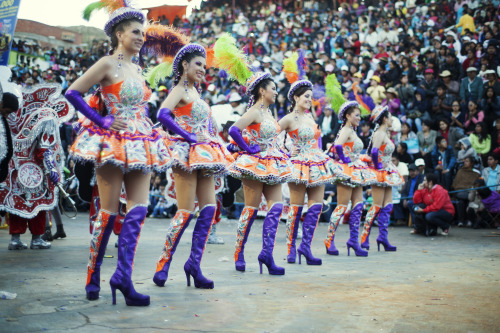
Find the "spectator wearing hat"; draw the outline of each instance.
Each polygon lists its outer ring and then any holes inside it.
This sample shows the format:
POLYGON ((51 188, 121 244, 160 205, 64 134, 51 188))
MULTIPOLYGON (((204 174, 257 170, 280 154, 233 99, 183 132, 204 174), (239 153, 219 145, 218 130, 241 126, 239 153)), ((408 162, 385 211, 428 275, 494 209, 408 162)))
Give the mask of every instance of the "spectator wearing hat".
POLYGON ((446 87, 447 89, 447 93, 454 95, 457 99, 459 95, 460 86, 459 82, 455 80, 452 80, 451 73, 449 70, 444 70, 440 75, 442 82, 446 87))
POLYGON ((242 103, 242 98, 240 94, 236 92, 232 92, 229 97, 228 101, 230 104, 233 110, 232 114, 236 114, 240 116, 243 115, 246 109, 246 105, 242 103))
POLYGON ((466 72, 467 72, 467 76, 461 82, 460 90, 459 95, 463 105, 468 102, 472 100, 477 104, 482 97, 484 89, 483 82, 481 78, 477 77, 477 68, 473 67, 469 67, 466 72))
POLYGON ((382 107, 387 105, 389 111, 392 115, 397 116, 401 113, 400 110, 400 102, 398 94, 395 88, 391 87, 389 89, 388 87, 386 94, 387 98, 381 103, 382 107))
POLYGON ((367 88, 367 92, 373 100, 375 104, 379 104, 386 98, 385 89, 384 87, 380 85, 380 77, 376 75, 373 75, 370 83, 370 87, 367 88))
POLYGON ((434 78, 434 70, 430 68, 429 68, 425 70, 424 75, 424 80, 423 80, 419 83, 419 87, 425 91, 425 99, 427 100, 428 104, 428 105, 432 105, 432 101, 436 93, 438 81, 434 78))
POLYGON ((443 45, 449 49, 453 49, 456 54, 459 54, 461 50, 461 45, 456 36, 454 32, 450 30, 450 31, 447 32, 445 37, 446 37, 442 44, 443 45))
POLYGON ((499 81, 496 73, 495 70, 490 69, 484 72, 485 77, 487 80, 484 84, 484 91, 485 95, 484 95, 486 98, 486 89, 489 87, 493 88, 493 90, 495 94, 495 96, 500 96, 500 81, 499 81))
POLYGON ((414 204, 419 204, 419 206, 414 209, 415 214, 414 229, 411 233, 416 234, 434 235, 436 233, 435 228, 440 227, 442 230, 441 235, 447 236, 455 213, 455 210, 448 193, 442 186, 438 184, 436 175, 432 173, 426 173, 424 180, 418 187, 414 194, 413 199, 414 204))
POLYGON ((449 190, 452 182, 453 172, 455 165, 456 161, 455 154, 452 147, 448 146, 448 141, 442 136, 438 136, 436 139, 436 143, 434 148, 431 154, 433 168, 438 180, 438 183, 442 184, 445 189, 449 190))
POLYGON ((399 216, 407 217, 409 212, 412 217, 412 221, 415 221, 413 209, 414 205, 413 200, 413 196, 418 187, 424 180, 424 175, 418 171, 418 167, 414 164, 411 164, 408 166, 409 174, 401 193, 402 198, 406 198, 401 201, 400 204, 394 206, 394 215, 397 220, 399 216))

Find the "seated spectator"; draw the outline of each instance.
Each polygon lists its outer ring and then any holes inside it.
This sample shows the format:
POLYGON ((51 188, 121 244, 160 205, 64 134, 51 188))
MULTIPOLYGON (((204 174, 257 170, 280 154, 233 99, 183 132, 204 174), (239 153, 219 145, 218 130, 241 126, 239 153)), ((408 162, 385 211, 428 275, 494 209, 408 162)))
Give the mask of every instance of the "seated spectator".
POLYGON ((492 140, 491 147, 491 151, 496 154, 500 156, 500 115, 496 120, 494 124, 494 127, 491 136, 492 140))
POLYGON ((485 76, 487 80, 484 84, 484 91, 485 91, 489 88, 493 88, 493 93, 494 91, 495 96, 500 96, 500 81, 499 81, 495 70, 490 69, 490 70, 485 71, 485 76))
POLYGON ((364 149, 367 149, 373 132, 370 127, 370 123, 366 121, 361 121, 360 126, 361 130, 359 134, 358 135, 360 139, 361 139, 363 143, 364 149))
POLYGON ((419 145, 417 136, 411 129, 409 124, 405 122, 404 121, 401 125, 401 131, 396 135, 395 140, 395 145, 398 145, 403 142, 407 144, 407 150, 408 154, 413 155, 419 153, 419 145))
POLYGON ((382 102, 381 106, 386 106, 387 104, 390 113, 395 116, 399 116, 401 112, 400 111, 400 101, 398 97, 398 93, 396 91, 393 87, 389 87, 386 93, 387 98, 382 102))
POLYGON ((425 98, 427 102, 427 105, 432 105, 432 103, 433 99, 436 94, 437 87, 438 83, 436 79, 434 77, 434 70, 431 68, 429 68, 425 70, 424 75, 424 80, 421 81, 418 88, 423 89, 425 92, 425 98))
POLYGON ((491 137, 489 133, 488 135, 487 129, 484 123, 479 122, 475 125, 475 129, 474 133, 470 134, 469 137, 472 146, 478 155, 478 156, 482 158, 484 163, 488 153, 490 152, 491 148, 491 137))
POLYGON ((470 157, 473 159, 474 165, 475 163, 477 158, 477 154, 473 147, 471 145, 470 141, 468 137, 463 137, 463 138, 459 140, 458 145, 459 143, 460 149, 457 155, 457 165, 460 169, 462 167, 465 158, 470 157))
POLYGON ((466 115, 466 119, 464 125, 464 130, 466 134, 470 134, 474 132, 477 123, 482 122, 484 119, 484 112, 478 109, 478 105, 474 100, 473 102, 472 100, 468 102, 468 112, 466 115))
POLYGON ((426 119, 430 120, 430 116, 428 112, 430 104, 428 103, 426 98, 426 94, 424 90, 420 88, 418 88, 415 93, 415 99, 413 103, 413 109, 408 112, 406 117, 406 121, 411 127, 414 122, 416 127, 417 132, 422 131, 422 119, 426 119))
MULTIPOLYGON (((491 222, 491 214, 496 214, 500 213, 500 193, 493 191, 489 188, 483 186, 486 186, 485 181, 479 177, 474 183, 474 187, 480 188, 475 191, 471 191, 471 195, 469 196, 469 200, 474 200, 474 196, 477 195, 482 203, 478 207, 477 211, 479 218, 474 225, 474 228, 478 228, 482 226, 488 227, 491 222)), ((500 225, 496 224, 495 226, 497 229, 500 225)), ((470 218, 474 218, 471 215, 470 218)))
POLYGON ((467 72, 467 76, 461 82, 460 91, 459 95, 463 103, 468 103, 469 101, 473 101, 476 103, 482 98, 484 89, 482 79, 477 76, 477 68, 473 67, 469 67, 466 72, 467 72))
POLYGON ((465 136, 463 132, 460 128, 456 127, 450 127, 449 124, 448 120, 444 119, 443 119, 439 121, 439 130, 438 134, 442 136, 447 140, 449 145, 454 151, 455 156, 457 155, 458 151, 460 148, 458 144, 458 141, 465 136))
POLYGON ((428 120, 424 120, 422 130, 418 132, 417 136, 419 144, 420 153, 424 159, 426 155, 434 150, 437 135, 436 131, 431 129, 432 121, 428 120))
POLYGON ((400 204, 394 206, 394 216, 397 220, 400 219, 406 219, 406 216, 411 215, 413 221, 415 221, 413 206, 414 208, 413 196, 419 185, 424 179, 424 175, 418 172, 418 167, 414 164, 410 164, 408 168, 409 172, 409 176, 405 184, 401 193, 402 198, 408 198, 403 200, 400 204))
POLYGON ((495 119, 500 116, 500 95, 496 94, 493 87, 487 87, 485 90, 485 95, 481 102, 480 106, 484 113, 487 122, 492 124, 495 119))
POLYGON ((489 186, 491 190, 496 190, 494 191, 500 192, 500 178, 500 168, 498 165, 499 158, 497 154, 490 153, 487 159, 487 163, 488 167, 482 170, 482 176, 487 186, 489 186), (499 185, 496 188, 495 185, 499 185))
POLYGON ((400 100, 400 108, 402 115, 406 115, 409 110, 413 109, 413 104, 415 89, 413 85, 408 82, 408 74, 404 73, 401 78, 401 83, 397 84, 395 88, 400 100))
POLYGON ((400 161, 407 164, 408 165, 412 163, 414 161, 413 160, 410 154, 408 154, 408 147, 406 143, 405 142, 401 142, 397 145, 396 150, 396 151, 394 154, 398 157, 399 161, 400 161))
POLYGON ((380 77, 376 75, 374 75, 371 80, 370 87, 367 88, 367 94, 373 99, 374 103, 378 105, 382 103, 382 102, 386 97, 385 89, 383 86, 379 85, 380 83, 380 77))
MULTIPOLYGON (((457 191, 462 190, 466 190, 474 187, 474 183, 480 176, 478 170, 473 169, 474 162, 473 158, 469 156, 464 159, 463 165, 458 171, 453 182, 452 186, 452 190, 457 191)), ((462 227, 465 223, 467 204, 468 206, 469 191, 463 191, 455 194, 455 196, 458 201, 457 211, 458 219, 458 227, 462 227)), ((473 224, 469 221, 466 225, 469 227, 473 224)))
POLYGON ((327 149, 327 144, 332 143, 335 139, 335 137, 339 128, 338 118, 337 116, 330 107, 325 107, 318 119, 317 122, 321 130, 322 140, 322 149, 325 150, 327 149))
POLYGON ((165 188, 167 184, 167 180, 163 180, 160 184, 158 192, 155 196, 156 196, 157 200, 153 212, 151 216, 152 218, 156 218, 167 217, 169 212, 169 210, 173 205, 168 203, 165 197, 165 188))
POLYGON ((452 177, 454 168, 456 161, 455 155, 453 150, 448 144, 446 139, 439 135, 436 139, 436 144, 432 153, 432 163, 434 170, 434 172, 437 177, 438 181, 437 183, 442 184, 449 191, 452 181, 452 177))
POLYGON ((447 94, 446 88, 445 84, 440 83, 437 88, 437 93, 433 100, 432 104, 432 108, 433 114, 434 119, 440 121, 440 120, 449 119, 452 109, 452 105, 455 99, 453 95, 447 94))
POLYGON ((418 187, 413 196, 413 202, 419 206, 414 208, 415 215, 414 228, 411 232, 413 234, 424 234, 428 236, 437 234, 437 226, 442 229, 441 235, 448 236, 452 220, 455 213, 455 210, 448 193, 443 187, 437 184, 437 176, 432 173, 426 174, 423 182, 418 187))
POLYGON ((458 81, 454 80, 452 80, 451 73, 450 71, 446 70, 444 70, 440 75, 444 85, 447 87, 447 92, 455 96, 455 98, 458 98, 459 96, 460 85, 458 81))
POLYGON ((460 103, 456 100, 452 103, 452 111, 451 111, 449 119, 450 127, 457 127, 463 130, 465 121, 466 113, 462 111, 460 107, 460 103))

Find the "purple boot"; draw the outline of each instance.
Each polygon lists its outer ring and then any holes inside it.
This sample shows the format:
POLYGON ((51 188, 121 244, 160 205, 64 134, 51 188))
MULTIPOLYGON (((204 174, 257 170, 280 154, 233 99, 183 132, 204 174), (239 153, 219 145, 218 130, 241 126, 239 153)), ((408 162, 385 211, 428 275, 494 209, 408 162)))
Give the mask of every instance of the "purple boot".
POLYGON ((296 259, 296 240, 298 232, 300 221, 302 214, 303 206, 291 205, 286 225, 287 229, 287 246, 288 250, 287 257, 287 263, 295 263, 296 259))
POLYGON ((339 223, 342 223, 345 214, 348 206, 342 205, 337 205, 330 218, 329 228, 328 231, 327 236, 324 242, 326 249, 326 253, 330 255, 339 255, 339 252, 334 243, 335 233, 338 227, 339 223))
POLYGON ((237 271, 245 272, 246 264, 244 258, 244 248, 246 243, 253 223, 257 215, 258 209, 250 206, 246 206, 243 210, 240 216, 237 232, 236 248, 235 253, 235 267, 237 271))
POLYGON ((263 229, 263 247, 258 257, 260 268, 260 274, 262 274, 262 264, 265 264, 267 266, 269 274, 274 275, 285 275, 285 269, 281 267, 275 265, 273 257, 273 251, 275 243, 275 239, 280 218, 283 208, 283 203, 274 203, 268 212, 264 220, 263 229))
POLYGON ((98 212, 97 218, 93 224, 93 230, 90 248, 90 256, 88 266, 87 283, 85 287, 88 300, 96 300, 99 298, 100 286, 100 267, 103 261, 104 256, 109 239, 114 226, 114 224, 117 214, 112 214, 102 209, 98 212))
POLYGON ((388 232, 387 227, 388 229, 388 223, 390 218, 390 214, 393 208, 393 204, 389 204, 382 209, 381 209, 378 220, 379 230, 379 235, 377 239, 378 251, 380 251, 380 245, 381 243, 386 251, 396 251, 397 247, 391 245, 387 238, 388 232))
POLYGON ((204 250, 212 224, 215 218, 216 210, 216 205, 205 205, 201 210, 193 231, 191 253, 189 258, 185 264, 184 269, 187 280, 187 286, 190 286, 190 276, 193 277, 195 287, 203 289, 213 289, 214 285, 213 281, 206 278, 202 275, 200 265, 204 250))
POLYGON ((363 203, 359 202, 353 207, 351 211, 349 220, 350 232, 350 237, 346 244, 348 252, 348 257, 350 254, 350 248, 352 248, 357 256, 364 256, 364 257, 368 256, 368 252, 362 249, 361 248, 358 241, 359 231, 359 226, 363 207, 363 203))
POLYGON ((133 263, 136 249, 141 230, 144 223, 148 208, 144 205, 134 205, 128 212, 124 219, 118 243, 118 251, 117 268, 110 280, 110 284, 112 292, 113 304, 116 304, 116 289, 120 290, 124 296, 127 306, 148 306, 150 303, 150 297, 139 293, 135 291, 131 278, 133 267, 133 263))
POLYGON ((303 234, 302 241, 298 249, 299 259, 299 264, 301 264, 301 256, 304 256, 308 265, 321 265, 323 261, 319 258, 315 258, 312 254, 311 249, 311 245, 315 230, 323 207, 322 203, 318 203, 309 207, 304 220, 303 225, 303 234))

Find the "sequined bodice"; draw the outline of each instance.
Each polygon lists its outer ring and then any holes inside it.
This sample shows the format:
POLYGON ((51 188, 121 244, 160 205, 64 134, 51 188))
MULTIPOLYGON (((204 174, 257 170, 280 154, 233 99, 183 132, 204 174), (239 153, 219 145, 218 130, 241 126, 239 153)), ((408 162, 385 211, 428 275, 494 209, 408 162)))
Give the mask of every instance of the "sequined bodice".
POLYGON ((379 158, 382 162, 382 163, 387 164, 391 162, 392 160, 392 155, 395 149, 395 146, 393 142, 391 141, 388 142, 380 147, 380 151, 379 158))
POLYGON ((247 127, 245 134, 248 136, 249 142, 251 144, 255 144, 264 145, 269 148, 275 146, 278 135, 281 131, 280 127, 276 120, 267 118, 262 122, 257 124, 253 124, 247 127))
POLYGON ((181 127, 189 132, 193 132, 196 133, 200 132, 206 135, 210 135, 209 131, 209 127, 211 116, 211 110, 207 103, 202 100, 203 99, 198 99, 189 104, 182 107, 179 107, 173 110, 173 113, 177 122, 181 127))
POLYGON ((356 136, 355 140, 351 142, 347 142, 343 144, 343 149, 345 156, 349 157, 351 160, 353 162, 359 159, 361 151, 362 151, 364 146, 362 140, 358 137, 356 136))
POLYGON ((140 81, 132 78, 129 78, 121 82, 107 86, 102 88, 102 95, 108 112, 118 117, 127 122, 128 127, 128 131, 133 133, 137 131, 146 134, 151 134, 151 126, 147 120, 146 107, 152 91, 145 85, 144 81, 140 81))
POLYGON ((299 152, 305 152, 309 151, 313 149, 319 149, 318 144, 318 140, 322 132, 316 126, 314 127, 303 125, 295 130, 288 133, 290 135, 293 145, 299 149, 299 152))

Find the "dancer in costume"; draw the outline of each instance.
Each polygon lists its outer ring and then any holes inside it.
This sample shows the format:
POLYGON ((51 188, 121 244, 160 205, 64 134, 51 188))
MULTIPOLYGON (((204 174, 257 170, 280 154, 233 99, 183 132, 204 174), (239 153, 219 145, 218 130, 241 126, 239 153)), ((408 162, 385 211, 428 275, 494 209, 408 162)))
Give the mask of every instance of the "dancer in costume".
POLYGON ((354 101, 345 102, 341 93, 340 85, 333 74, 327 77, 328 90, 332 91, 333 98, 332 105, 335 110, 339 112, 339 121, 343 122, 337 137, 331 149, 335 151, 336 157, 335 168, 334 172, 338 179, 337 184, 338 202, 336 207, 331 216, 330 223, 327 236, 324 242, 326 247, 327 254, 334 255, 340 254, 334 243, 335 231, 343 219, 350 200, 352 204, 351 211, 349 217, 350 237, 346 244, 349 256, 351 247, 357 256, 367 256, 368 252, 360 248, 358 239, 359 231, 359 226, 363 208, 363 186, 370 185, 376 181, 376 176, 375 172, 368 168, 367 164, 360 159, 360 153, 363 148, 363 144, 361 140, 357 135, 355 129, 358 126, 361 119, 361 111, 358 103, 354 101), (344 103, 342 104, 339 108, 339 103, 344 103))
POLYGON ((369 235, 373 221, 377 218, 379 229, 379 235, 377 239, 378 251, 381 243, 386 251, 396 251, 396 247, 391 245, 387 239, 388 231, 388 224, 393 206, 392 201, 392 187, 402 185, 405 181, 391 161, 395 146, 388 133, 392 123, 392 117, 387 107, 377 106, 372 112, 370 120, 376 124, 368 149, 371 155, 372 162, 370 166, 377 175, 377 182, 371 185, 372 190, 373 204, 367 214, 361 237, 361 247, 369 250, 369 235))
POLYGON ((204 79, 206 68, 211 66, 211 59, 207 59, 207 51, 201 45, 190 43, 188 38, 172 28, 154 24, 146 30, 146 43, 143 51, 148 54, 162 56, 174 62, 166 61, 150 72, 150 78, 161 78, 172 73, 175 77, 174 86, 158 111, 157 118, 164 126, 174 134, 168 141, 173 161, 173 171, 178 209, 168 229, 163 250, 159 259, 153 280, 156 285, 163 286, 167 280, 170 265, 177 246, 194 213, 195 199, 199 202, 200 212, 193 231, 191 253, 184 267, 188 287, 192 276, 196 288, 210 289, 214 288, 214 282, 203 276, 200 265, 207 238, 215 218, 216 208, 214 175, 225 173, 229 164, 233 162, 233 157, 216 136, 211 125, 211 109, 202 99, 196 87, 204 79), (165 73, 164 68, 169 68, 165 73))
POLYGON ((279 221, 283 208, 281 189, 281 184, 287 182, 291 174, 288 156, 280 149, 278 136, 282 130, 269 109, 269 105, 275 103, 277 95, 276 85, 269 74, 260 72, 254 74, 250 71, 243 53, 237 48, 235 40, 230 35, 224 34, 216 43, 214 49, 216 59, 229 59, 228 63, 220 66, 241 84, 246 83, 246 92, 250 97, 249 107, 246 112, 229 130, 229 134, 239 149, 235 154, 235 161, 230 167, 231 175, 242 180, 245 199, 245 206, 239 220, 235 256, 235 266, 237 271, 245 271, 244 249, 252 224, 256 217, 262 194, 265 196, 269 209, 264 221, 263 230, 263 247, 258 257, 260 271, 262 275, 262 264, 266 265, 270 275, 285 275, 285 269, 275 265, 272 255, 279 221))
POLYGON ((333 160, 322 151, 321 136, 321 131, 309 112, 312 105, 312 83, 304 78, 305 63, 302 50, 294 52, 291 57, 285 60, 283 65, 288 79, 292 85, 288 94, 288 98, 291 104, 291 112, 280 120, 279 125, 290 136, 292 143, 292 151, 290 160, 292 167, 292 174, 288 184, 290 191, 290 209, 287 221, 287 263, 296 263, 296 250, 295 243, 303 208, 306 192, 308 200, 308 209, 303 222, 302 241, 298 249, 300 265, 301 261, 301 255, 305 257, 308 265, 322 265, 321 259, 313 257, 311 250, 311 244, 320 215, 322 211, 325 183, 331 183, 334 179, 333 171, 335 166, 333 160))
POLYGON ((0 184, 0 209, 9 212, 9 231, 12 236, 8 249, 23 249, 28 247, 20 239, 20 234, 25 233, 28 225, 32 234, 31 249, 49 249, 52 245, 41 238, 45 231, 46 219, 46 212, 57 207, 59 190, 57 186, 63 175, 63 165, 64 157, 59 136, 59 124, 73 117, 74 110, 61 94, 61 86, 57 84, 44 84, 22 89, 22 96, 18 95, 19 101, 23 101, 18 109, 6 119, 12 135, 13 157, 9 164, 9 170, 4 183, 0 184))
POLYGON ((144 42, 144 16, 140 10, 130 7, 126 1, 117 1, 104 0, 88 6, 84 13, 85 18, 89 18, 93 9, 104 8, 111 13, 104 29, 111 42, 110 55, 103 57, 70 87, 66 94, 67 98, 85 117, 71 150, 74 159, 94 162, 95 167, 101 207, 94 225, 91 242, 86 285, 87 299, 98 300, 100 288, 100 269, 110 235, 118 212, 121 189, 124 181, 127 194, 127 212, 119 238, 117 268, 110 281, 114 305, 116 303, 116 288, 124 295, 127 306, 146 306, 150 304, 150 297, 136 292, 131 278, 135 253, 141 229, 146 217, 151 170, 164 171, 170 166, 170 155, 164 138, 167 134, 162 131, 152 128, 152 124, 147 115, 146 108, 151 92, 145 84, 140 67, 132 62, 132 57, 139 52, 144 42), (100 92, 91 98, 89 106, 81 96, 96 84, 100 84, 100 92))

